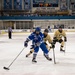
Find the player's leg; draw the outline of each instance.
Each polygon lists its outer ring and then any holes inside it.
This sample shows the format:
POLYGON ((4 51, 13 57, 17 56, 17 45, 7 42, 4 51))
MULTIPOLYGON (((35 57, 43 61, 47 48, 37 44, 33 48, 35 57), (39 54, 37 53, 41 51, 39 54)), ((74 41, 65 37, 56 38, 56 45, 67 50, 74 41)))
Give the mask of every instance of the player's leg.
POLYGON ((39 50, 39 47, 38 46, 34 48, 34 50, 32 62, 36 62, 35 63, 37 62, 36 59, 37 54, 39 50))
POLYGON ((48 49, 47 49, 45 44, 43 42, 40 46, 40 47, 44 53, 44 55, 46 59, 51 61, 53 59, 49 57, 48 52, 49 52, 48 49))
POLYGON ((25 56, 27 57, 33 53, 34 51, 34 49, 29 50, 31 51, 25 56))
POLYGON ((9 37, 11 40, 11 32, 9 32, 9 37))
POLYGON ((34 45, 31 45, 31 46, 30 50, 31 48, 30 52, 25 56, 27 57, 33 53, 34 51, 34 45))
POLYGON ((45 41, 44 43, 49 51, 50 51, 51 47, 52 46, 49 46, 45 41))
POLYGON ((46 46, 49 52, 51 50, 52 46, 50 46, 47 44, 46 46))
POLYGON ((62 48, 64 48, 64 42, 65 41, 61 42, 61 45, 60 50, 64 52, 66 51, 62 48))
POLYGON ((60 51, 61 51, 65 52, 64 48, 63 50, 64 46, 64 42, 61 38, 59 41, 60 44, 61 42, 60 51))

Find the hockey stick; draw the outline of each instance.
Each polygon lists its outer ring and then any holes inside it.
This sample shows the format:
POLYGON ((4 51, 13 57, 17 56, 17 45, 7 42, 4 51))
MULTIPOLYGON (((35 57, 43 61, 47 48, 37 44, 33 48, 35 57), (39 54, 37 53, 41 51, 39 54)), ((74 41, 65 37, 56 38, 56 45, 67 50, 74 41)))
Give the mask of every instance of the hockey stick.
POLYGON ((55 52, 53 47, 53 52, 54 64, 56 64, 55 57, 55 52))
POLYGON ((8 67, 2 67, 4 68, 2 69, 9 70, 10 67, 19 56, 23 51, 25 49, 23 48, 20 52, 10 64, 8 67))

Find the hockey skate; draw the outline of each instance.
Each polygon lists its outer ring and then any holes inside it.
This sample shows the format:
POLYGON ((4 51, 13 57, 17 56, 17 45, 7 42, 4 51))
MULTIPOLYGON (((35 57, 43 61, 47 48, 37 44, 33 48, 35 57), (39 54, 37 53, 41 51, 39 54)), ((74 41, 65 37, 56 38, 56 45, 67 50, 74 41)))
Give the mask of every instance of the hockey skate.
POLYGON ((32 61, 33 63, 37 63, 36 58, 37 54, 33 54, 33 58, 32 61))
POLYGON ((32 50, 25 56, 27 57, 32 54, 34 50, 32 50))
POLYGON ((52 61, 52 57, 51 59, 47 54, 44 54, 45 58, 50 61, 52 61))
POLYGON ((61 47, 60 50, 61 52, 65 52, 65 49, 64 51, 61 47))
POLYGON ((37 63, 36 59, 34 57, 32 60, 33 63, 37 63))
POLYGON ((25 56, 27 57, 32 53, 29 53, 25 56))
POLYGON ((28 55, 27 53, 26 57, 30 56, 28 55))

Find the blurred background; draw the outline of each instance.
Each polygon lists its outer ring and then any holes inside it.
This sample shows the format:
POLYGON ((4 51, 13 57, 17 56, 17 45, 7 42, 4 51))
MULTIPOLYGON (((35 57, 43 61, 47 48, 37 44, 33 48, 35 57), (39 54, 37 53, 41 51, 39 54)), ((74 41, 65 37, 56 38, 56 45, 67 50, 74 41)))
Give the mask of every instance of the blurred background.
POLYGON ((9 26, 11 26, 13 30, 30 31, 30 29, 33 29, 38 26, 42 28, 43 29, 51 27, 49 28, 54 29, 51 31, 55 31, 53 30, 58 28, 58 26, 62 25, 63 28, 67 30, 65 31, 72 30, 70 31, 75 31, 75 0, 0 0, 0 30, 7 30, 9 26))

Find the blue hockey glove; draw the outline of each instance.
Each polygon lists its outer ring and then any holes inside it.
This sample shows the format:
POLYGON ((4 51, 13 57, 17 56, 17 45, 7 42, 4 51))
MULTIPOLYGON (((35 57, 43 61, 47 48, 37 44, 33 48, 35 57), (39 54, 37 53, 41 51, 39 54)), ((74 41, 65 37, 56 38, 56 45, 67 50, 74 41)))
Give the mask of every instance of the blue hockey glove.
POLYGON ((28 42, 31 41, 27 38, 25 42, 24 41, 24 46, 27 47, 28 46, 28 42))
POLYGON ((26 47, 28 46, 28 42, 25 41, 24 44, 25 48, 26 47))
POLYGON ((33 45, 32 44, 30 49, 34 49, 36 47, 33 45))

